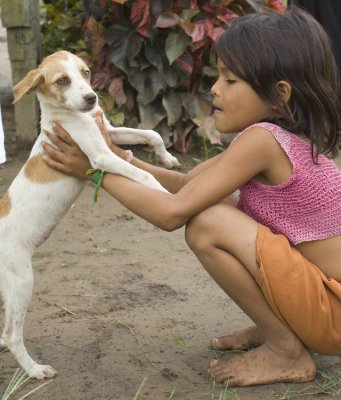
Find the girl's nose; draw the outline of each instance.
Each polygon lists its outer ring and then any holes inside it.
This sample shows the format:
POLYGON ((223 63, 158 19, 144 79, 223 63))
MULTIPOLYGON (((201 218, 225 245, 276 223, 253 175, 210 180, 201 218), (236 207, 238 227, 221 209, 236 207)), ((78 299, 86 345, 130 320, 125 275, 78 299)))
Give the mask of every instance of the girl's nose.
POLYGON ((211 93, 215 98, 217 96, 216 83, 211 87, 211 93))

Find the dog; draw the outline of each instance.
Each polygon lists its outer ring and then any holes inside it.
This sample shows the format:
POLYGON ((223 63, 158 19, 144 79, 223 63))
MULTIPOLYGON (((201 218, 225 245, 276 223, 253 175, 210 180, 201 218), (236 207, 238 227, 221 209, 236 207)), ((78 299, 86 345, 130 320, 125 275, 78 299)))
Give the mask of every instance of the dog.
MULTIPOLYGON (((165 191, 159 182, 150 174, 132 165, 111 152, 94 120, 94 116, 100 109, 97 96, 90 86, 90 69, 80 58, 66 51, 59 51, 45 58, 37 68, 29 72, 13 89, 14 103, 20 100, 23 95, 36 91, 41 109, 41 132, 33 146, 29 158, 0 201, 0 289, 5 310, 5 325, 0 342, 0 346, 8 348, 28 375, 37 379, 52 378, 57 373, 51 366, 38 364, 28 354, 23 341, 24 318, 31 298, 33 285, 33 275, 31 261, 34 250, 46 239, 82 191, 85 181, 65 175, 48 167, 43 159, 42 141, 52 144, 44 132, 53 132, 53 123, 58 122, 66 129, 74 140, 88 157, 93 168, 122 175, 154 189, 165 191)), ((117 144, 148 144, 155 152, 157 159, 168 167, 179 166, 178 160, 167 151, 159 134, 154 131, 112 127, 103 115, 105 125, 109 132, 112 141, 117 144)))

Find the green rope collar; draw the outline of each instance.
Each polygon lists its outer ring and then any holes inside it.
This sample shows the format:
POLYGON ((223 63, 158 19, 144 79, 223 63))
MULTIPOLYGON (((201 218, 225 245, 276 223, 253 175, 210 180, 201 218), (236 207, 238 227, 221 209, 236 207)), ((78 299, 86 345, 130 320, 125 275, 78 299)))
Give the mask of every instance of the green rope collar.
POLYGON ((88 176, 90 175, 92 180, 95 184, 96 186, 95 191, 93 197, 93 201, 94 203, 97 202, 99 190, 102 185, 103 180, 106 173, 106 171, 104 171, 96 169, 90 169, 86 171, 86 176, 88 176))

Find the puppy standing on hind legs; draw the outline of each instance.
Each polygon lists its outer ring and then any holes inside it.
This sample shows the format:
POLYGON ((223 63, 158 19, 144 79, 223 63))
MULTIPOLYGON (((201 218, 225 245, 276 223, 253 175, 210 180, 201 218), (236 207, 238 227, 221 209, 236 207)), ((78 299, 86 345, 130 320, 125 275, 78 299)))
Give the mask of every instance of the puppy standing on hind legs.
MULTIPOLYGON (((94 120, 94 116, 100 109, 97 104, 97 97, 90 85, 90 71, 84 62, 69 52, 61 51, 46 58, 37 69, 32 71, 14 87, 14 103, 24 95, 36 90, 41 108, 41 132, 33 147, 29 158, 5 194, 0 200, 0 287, 5 309, 5 324, 0 345, 8 348, 30 377, 41 379, 53 377, 57 372, 48 365, 37 364, 27 353, 23 340, 23 331, 25 315, 32 295, 33 279, 31 260, 34 250, 49 236, 53 229, 76 199, 84 187, 84 180, 64 175, 49 168, 42 159, 43 150, 42 141, 51 143, 44 131, 52 131, 52 124, 58 122, 73 132, 72 138, 89 157, 93 168, 120 174, 156 190, 166 191, 152 175, 123 160, 110 151, 94 120)), ((179 165, 177 159, 168 153, 163 144, 161 137, 155 132, 111 127, 108 121, 103 117, 112 140, 117 140, 119 144, 130 144, 147 143, 154 149, 157 158, 168 167, 179 165)))

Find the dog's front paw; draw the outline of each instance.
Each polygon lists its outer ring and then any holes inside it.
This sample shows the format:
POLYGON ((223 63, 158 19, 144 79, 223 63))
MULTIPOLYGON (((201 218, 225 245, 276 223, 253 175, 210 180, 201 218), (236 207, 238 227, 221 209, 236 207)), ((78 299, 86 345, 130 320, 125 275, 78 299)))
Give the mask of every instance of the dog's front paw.
POLYGON ((153 189, 154 189, 168 193, 169 193, 152 175, 148 174, 146 174, 143 179, 143 184, 153 189))
POLYGON ((167 167, 167 168, 171 168, 175 167, 180 166, 180 164, 176 157, 166 151, 165 154, 159 155, 156 156, 157 160, 167 167))
POLYGON ((52 378, 58 373, 51 366, 47 365, 43 365, 35 364, 27 373, 31 378, 42 379, 48 378, 52 378))

